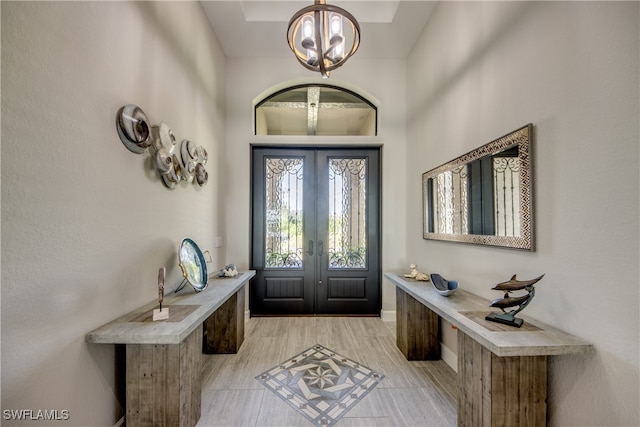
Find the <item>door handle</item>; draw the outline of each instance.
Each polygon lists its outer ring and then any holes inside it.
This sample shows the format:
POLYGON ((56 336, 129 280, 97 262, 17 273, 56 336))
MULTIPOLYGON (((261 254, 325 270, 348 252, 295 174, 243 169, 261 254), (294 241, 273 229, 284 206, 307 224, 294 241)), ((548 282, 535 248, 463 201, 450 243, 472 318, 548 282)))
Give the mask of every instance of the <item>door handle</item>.
POLYGON ((323 254, 323 242, 324 241, 320 240, 318 242, 318 256, 322 256, 323 254))
POLYGON ((309 256, 312 256, 313 254, 313 240, 309 240, 309 248, 308 252, 307 252, 309 256))

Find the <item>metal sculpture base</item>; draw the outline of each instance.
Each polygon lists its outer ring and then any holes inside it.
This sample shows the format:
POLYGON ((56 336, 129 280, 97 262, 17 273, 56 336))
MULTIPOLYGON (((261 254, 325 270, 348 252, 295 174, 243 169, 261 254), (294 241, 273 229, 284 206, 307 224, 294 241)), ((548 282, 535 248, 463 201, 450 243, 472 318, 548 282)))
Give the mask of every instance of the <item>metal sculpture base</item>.
POLYGON ((509 313, 504 313, 504 314, 492 312, 484 318, 486 320, 491 321, 511 326, 515 327, 520 328, 524 322, 521 318, 516 318, 513 314, 509 313))

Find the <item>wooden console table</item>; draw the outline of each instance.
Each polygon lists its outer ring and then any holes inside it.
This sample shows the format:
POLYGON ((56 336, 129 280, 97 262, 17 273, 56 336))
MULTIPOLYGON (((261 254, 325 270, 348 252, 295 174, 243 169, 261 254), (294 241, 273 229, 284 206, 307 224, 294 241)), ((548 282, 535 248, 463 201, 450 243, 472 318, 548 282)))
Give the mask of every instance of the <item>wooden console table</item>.
POLYGON ((211 278, 206 289, 198 293, 186 288, 182 293, 166 295, 162 304, 169 307, 169 319, 152 322, 152 312, 157 306, 157 302, 150 303, 87 334, 86 342, 101 344, 126 344, 126 426, 195 426, 201 415, 201 364, 202 353, 236 353, 244 339, 244 323, 245 285, 256 271, 248 271, 231 278, 211 278))
POLYGON ((383 274, 396 285, 397 346, 408 360, 432 360, 441 358, 438 328, 439 318, 443 318, 458 328, 458 425, 474 427, 483 426, 546 426, 547 372, 547 356, 594 352, 592 345, 578 338, 524 316, 525 322, 521 329, 484 320, 484 316, 494 310, 489 307, 489 301, 462 290, 448 297, 440 296, 430 282, 420 282, 392 273, 383 274))

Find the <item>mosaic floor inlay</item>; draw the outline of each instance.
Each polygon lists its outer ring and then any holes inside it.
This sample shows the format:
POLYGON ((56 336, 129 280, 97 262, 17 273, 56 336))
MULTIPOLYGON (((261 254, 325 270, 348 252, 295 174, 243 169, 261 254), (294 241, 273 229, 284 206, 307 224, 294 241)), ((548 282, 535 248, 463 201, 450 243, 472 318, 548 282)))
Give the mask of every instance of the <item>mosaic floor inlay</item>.
POLYGON ((317 426, 332 426, 385 378, 383 375, 318 344, 302 352, 257 376, 256 379, 317 426))

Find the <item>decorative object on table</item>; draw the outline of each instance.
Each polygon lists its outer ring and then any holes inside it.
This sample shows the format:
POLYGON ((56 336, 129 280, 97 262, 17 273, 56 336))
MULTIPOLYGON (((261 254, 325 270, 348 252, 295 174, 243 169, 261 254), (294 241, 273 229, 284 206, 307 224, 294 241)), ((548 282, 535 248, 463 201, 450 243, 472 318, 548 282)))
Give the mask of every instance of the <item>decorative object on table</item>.
POLYGON ((502 313, 492 312, 484 318, 487 320, 505 324, 516 327, 520 327, 525 322, 521 319, 514 316, 524 309, 531 301, 535 295, 535 289, 534 285, 544 277, 544 274, 534 279, 523 281, 517 280, 515 273, 509 281, 501 282, 491 289, 505 292, 503 297, 495 300, 490 305, 490 307, 496 307, 501 309, 502 313), (525 290, 527 294, 519 296, 511 296, 510 293, 519 290, 525 290), (505 309, 518 306, 516 308, 506 313, 505 309))
POLYGON ((317 344, 255 377, 264 386, 317 426, 332 426, 380 383, 385 376, 357 362, 340 355, 321 345, 317 344))
POLYGON ((323 78, 329 78, 329 72, 343 65, 358 49, 360 41, 360 28, 356 19, 347 11, 339 7, 327 4, 322 0, 315 0, 314 4, 306 7, 295 13, 289 22, 287 33, 287 38, 289 45, 297 60, 306 68, 312 71, 320 72, 323 78))
POLYGON ((158 298, 159 308, 153 310, 153 321, 164 320, 169 319, 169 308, 165 307, 163 311, 162 303, 164 298, 164 287, 166 270, 165 267, 160 267, 158 274, 158 298))
POLYGON ((448 280, 438 274, 431 274, 430 276, 432 284, 433 284, 439 294, 444 296, 448 296, 452 294, 457 290, 458 286, 458 282, 453 280, 448 280))
POLYGON ((120 108, 116 115, 116 126, 119 137, 125 147, 132 152, 138 154, 149 153, 152 158, 152 162, 163 183, 167 188, 172 189, 182 181, 190 183, 195 181, 199 186, 204 186, 208 180, 208 174, 204 167, 208 158, 206 150, 202 147, 198 147, 189 140, 183 140, 178 149, 174 134, 166 123, 162 121, 156 126, 152 126, 147 116, 141 108, 131 103, 120 108))
POLYGON ((184 238, 180 244, 178 252, 179 263, 183 276, 183 280, 175 291, 178 292, 188 283, 193 287, 196 292, 200 292, 206 288, 208 283, 207 262, 213 262, 209 251, 203 252, 209 255, 209 260, 205 261, 203 253, 195 242, 189 238, 184 238))
POLYGON ((410 273, 406 274, 405 273, 403 277, 410 278, 420 281, 429 281, 429 275, 426 274, 419 271, 418 272, 417 265, 415 264, 410 264, 410 273))
POLYGON ((227 265, 219 271, 218 277, 234 277, 239 274, 238 273, 237 269, 235 264, 232 263, 227 265))

